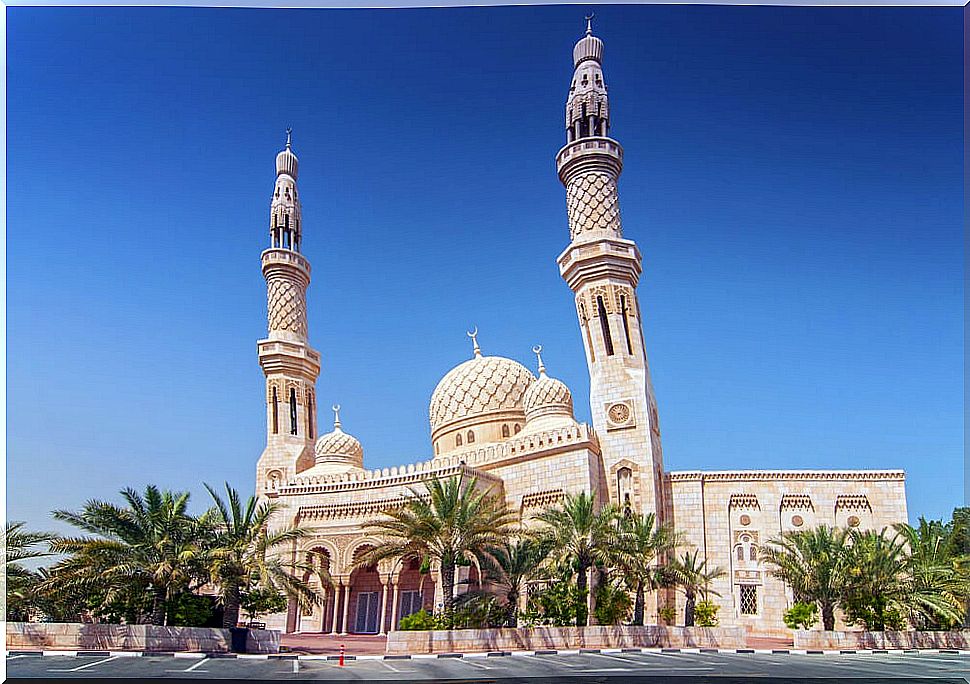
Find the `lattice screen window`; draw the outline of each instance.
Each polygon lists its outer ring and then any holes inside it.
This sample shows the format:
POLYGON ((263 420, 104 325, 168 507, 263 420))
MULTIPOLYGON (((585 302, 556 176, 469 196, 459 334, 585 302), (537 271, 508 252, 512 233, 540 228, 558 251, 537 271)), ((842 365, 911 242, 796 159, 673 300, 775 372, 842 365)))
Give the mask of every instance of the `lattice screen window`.
POLYGON ((756 615, 758 612, 758 608, 757 585, 739 585, 739 597, 740 613, 743 615, 756 615))

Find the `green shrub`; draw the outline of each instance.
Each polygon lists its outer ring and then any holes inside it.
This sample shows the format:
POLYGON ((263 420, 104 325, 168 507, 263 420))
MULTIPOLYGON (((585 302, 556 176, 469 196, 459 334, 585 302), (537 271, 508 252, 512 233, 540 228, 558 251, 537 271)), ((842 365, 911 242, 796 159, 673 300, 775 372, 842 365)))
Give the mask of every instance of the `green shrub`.
POLYGON ((783 614, 784 623, 791 629, 802 629, 809 630, 817 621, 817 606, 813 603, 797 602, 783 614))
POLYGON ((575 624, 578 605, 585 603, 588 592, 579 590, 572 581, 563 579, 551 583, 537 593, 530 597, 527 610, 523 617, 527 623, 534 625, 568 626, 575 624))
POLYGON ((665 625, 673 625, 676 619, 676 610, 674 606, 665 605, 658 608, 658 617, 660 622, 665 625))
POLYGON ((420 610, 402 618, 401 617, 399 629, 403 631, 416 631, 433 630, 439 628, 440 620, 423 609, 420 610))
POLYGON ((594 614, 599 625, 615 625, 620 624, 629 618, 632 608, 632 601, 628 592, 625 588, 614 582, 605 582, 597 587, 595 595, 595 605, 594 614))
POLYGON ((697 602, 695 609, 695 625, 699 627, 714 627, 718 626, 718 618, 717 614, 719 609, 719 605, 709 600, 697 602))
POLYGON ((191 593, 180 593, 169 604, 167 612, 167 624, 171 626, 206 627, 221 627, 221 618, 216 610, 216 597, 196 595, 191 593))
POLYGON ((261 615, 283 612, 287 609, 287 598, 282 592, 269 588, 257 587, 243 593, 241 597, 240 606, 243 611, 248 617, 250 621, 254 621, 261 615))

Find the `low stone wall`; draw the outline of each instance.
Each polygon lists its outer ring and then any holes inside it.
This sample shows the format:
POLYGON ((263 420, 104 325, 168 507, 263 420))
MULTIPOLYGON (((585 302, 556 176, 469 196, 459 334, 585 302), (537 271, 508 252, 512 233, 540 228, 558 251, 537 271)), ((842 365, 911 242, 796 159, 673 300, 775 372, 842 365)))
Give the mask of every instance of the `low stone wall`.
POLYGON ((880 632, 858 631, 815 631, 795 630, 794 635, 794 648, 801 649, 833 650, 838 649, 886 649, 951 648, 966 649, 970 648, 970 630, 929 632, 911 631, 890 631, 880 632))
MULTIPOLYGON (((148 625, 138 625, 63 623, 29 623, 7 622, 6 627, 6 649, 11 650, 102 650, 168 652, 230 652, 231 638, 229 629, 191 627, 163 627, 148 625)), ((273 630, 250 630, 247 639, 247 651, 253 653, 279 653, 280 632, 273 630)))
POLYGON ((695 647, 728 648, 745 647, 744 628, 717 628, 645 626, 639 627, 627 626, 553 627, 543 626, 530 628, 475 629, 422 631, 393 631, 388 636, 386 653, 391 654, 469 652, 556 649, 601 648, 695 647))

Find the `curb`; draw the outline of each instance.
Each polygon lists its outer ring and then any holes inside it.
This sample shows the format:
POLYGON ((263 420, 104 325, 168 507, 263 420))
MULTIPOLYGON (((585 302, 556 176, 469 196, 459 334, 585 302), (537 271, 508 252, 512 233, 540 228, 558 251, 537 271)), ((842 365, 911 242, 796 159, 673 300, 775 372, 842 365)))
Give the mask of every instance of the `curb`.
MULTIPOLYGON (((344 655, 344 661, 442 659, 508 657, 538 657, 552 655, 602 654, 746 654, 769 655, 962 655, 970 656, 970 649, 939 648, 941 649, 764 649, 739 648, 611 648, 549 649, 514 651, 499 651, 460 653, 369 655, 344 655)), ((116 651, 94 651, 90 650, 74 651, 47 650, 41 651, 9 650, 5 652, 6 658, 21 657, 143 657, 156 658, 278 660, 285 661, 313 660, 338 661, 341 656, 332 654, 302 655, 290 653, 255 654, 182 652, 116 651)))

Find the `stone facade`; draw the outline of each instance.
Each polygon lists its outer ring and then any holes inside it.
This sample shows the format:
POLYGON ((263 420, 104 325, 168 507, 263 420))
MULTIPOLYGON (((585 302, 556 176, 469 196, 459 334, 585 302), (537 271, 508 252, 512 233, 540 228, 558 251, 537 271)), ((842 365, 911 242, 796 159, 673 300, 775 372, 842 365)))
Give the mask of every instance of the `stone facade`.
MULTIPOLYGON (((83 650, 163 652, 190 652, 223 653, 231 651, 231 635, 228 629, 196 627, 168 627, 149 625, 92 624, 72 623, 35 623, 7 622, 6 627, 6 649, 11 650, 83 650)), ((280 632, 276 630, 248 630, 246 649, 248 653, 279 653, 280 632)))
MULTIPOLYGON (((316 386, 321 356, 310 347, 306 300, 311 266, 301 251, 303 231, 297 184, 298 161, 289 139, 276 161, 277 178, 271 203, 269 247, 261 256, 267 287, 268 336, 258 342, 259 360, 266 377, 267 443, 256 469, 256 494, 279 505, 273 525, 313 528, 312 538, 289 549, 289 558, 324 563, 336 584, 324 590, 325 604, 303 614, 294 603, 286 613, 268 617, 268 626, 289 631, 383 633, 395 629, 404 614, 440 605, 441 584, 435 567, 424 573, 412 562, 382 563, 372 568, 354 568, 354 560, 361 551, 382 541, 366 533, 365 524, 403 502, 427 481, 463 474, 506 501, 528 525, 534 513, 572 493, 591 492, 600 506, 611 503, 633 514, 651 513, 673 527, 727 575, 715 583, 722 626, 764 634, 787 634, 780 617, 790 601, 782 584, 769 576, 758 560, 758 549, 779 532, 825 524, 878 529, 907 519, 902 471, 794 471, 664 472, 658 409, 651 381, 637 288, 643 267, 637 243, 623 236, 617 190, 624 150, 610 135, 610 107, 602 68, 603 42, 589 28, 573 50, 575 71, 566 102, 565 145, 556 155, 557 172, 565 190, 570 242, 557 259, 561 275, 572 292, 590 375, 591 426, 575 421, 570 388, 548 375, 536 346, 536 373, 508 358, 484 355, 473 330, 471 358, 445 374, 429 399, 430 446, 427 461, 367 471, 363 444, 343 430, 336 405, 333 431, 317 436, 316 386)), ((658 600, 683 615, 683 599, 673 594, 648 597, 647 616, 657 616, 658 600)), ((474 570, 463 569, 459 588, 475 586, 474 570)))

